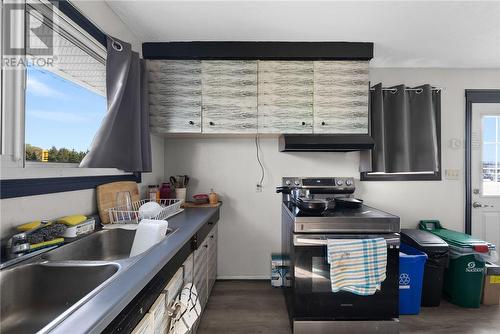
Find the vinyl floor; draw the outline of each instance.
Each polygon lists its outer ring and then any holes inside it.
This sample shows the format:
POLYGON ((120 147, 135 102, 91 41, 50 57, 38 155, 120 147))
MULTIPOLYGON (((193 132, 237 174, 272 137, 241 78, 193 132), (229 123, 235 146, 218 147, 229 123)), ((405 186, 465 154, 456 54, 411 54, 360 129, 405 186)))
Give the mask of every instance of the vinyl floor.
MULTIPOLYGON (((268 281, 216 281, 198 329, 198 334, 287 334, 291 333, 284 298, 281 290, 272 288, 268 281)), ((478 309, 464 309, 443 301, 439 308, 423 308, 420 314, 416 316, 401 316, 400 321, 400 333, 443 333, 466 334, 487 334, 500 333, 500 306, 482 306, 478 309)))

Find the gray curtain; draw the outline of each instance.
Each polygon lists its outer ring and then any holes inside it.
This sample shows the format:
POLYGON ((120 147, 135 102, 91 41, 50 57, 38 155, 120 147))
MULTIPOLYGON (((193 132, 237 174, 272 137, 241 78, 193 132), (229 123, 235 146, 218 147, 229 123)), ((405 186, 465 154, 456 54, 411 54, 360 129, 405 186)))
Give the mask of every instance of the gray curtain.
POLYGON ((391 90, 382 90, 382 84, 377 84, 370 93, 370 104, 372 137, 375 141, 375 148, 372 153, 372 171, 389 173, 402 172, 430 172, 439 170, 439 157, 437 129, 438 120, 437 118, 440 113, 440 91, 432 90, 430 85, 424 85, 408 90, 405 85, 391 87, 391 90))
POLYGON ((102 168, 117 168, 125 171, 136 172, 150 172, 152 167, 151 156, 151 143, 149 127, 149 115, 147 95, 147 72, 144 60, 140 59, 138 53, 132 51, 130 44, 108 37, 107 44, 106 79, 108 112, 94 138, 89 152, 81 162, 79 167, 102 168))

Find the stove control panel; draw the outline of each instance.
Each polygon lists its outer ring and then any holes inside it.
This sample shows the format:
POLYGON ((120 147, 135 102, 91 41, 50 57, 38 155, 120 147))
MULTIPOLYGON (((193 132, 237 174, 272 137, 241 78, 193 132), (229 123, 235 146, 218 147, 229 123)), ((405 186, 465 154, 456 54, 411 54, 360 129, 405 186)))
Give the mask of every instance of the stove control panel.
POLYGON ((311 191, 320 191, 324 193, 341 194, 349 194, 354 192, 355 188, 354 178, 350 177, 283 177, 283 186, 298 188, 308 189, 311 191))

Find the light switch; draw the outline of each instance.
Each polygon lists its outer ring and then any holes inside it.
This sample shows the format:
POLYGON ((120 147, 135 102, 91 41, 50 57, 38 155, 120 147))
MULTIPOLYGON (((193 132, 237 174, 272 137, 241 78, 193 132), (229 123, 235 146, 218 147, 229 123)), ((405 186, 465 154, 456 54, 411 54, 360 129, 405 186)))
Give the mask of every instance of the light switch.
POLYGON ((458 169, 445 169, 445 179, 450 180, 459 180, 460 178, 460 170, 458 169))
POLYGON ((460 144, 462 144, 460 139, 457 139, 455 138, 450 140, 450 147, 453 149, 460 149, 462 145, 460 144))

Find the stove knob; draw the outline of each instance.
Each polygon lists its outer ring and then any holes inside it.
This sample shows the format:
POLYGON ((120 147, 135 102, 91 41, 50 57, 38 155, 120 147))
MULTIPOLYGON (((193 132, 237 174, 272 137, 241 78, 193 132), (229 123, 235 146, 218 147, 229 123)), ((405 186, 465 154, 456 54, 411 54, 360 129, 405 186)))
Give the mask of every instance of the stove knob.
POLYGON ((295 180, 294 182, 295 186, 300 186, 300 184, 299 180, 295 180))
POLYGON ((345 183, 347 187, 348 185, 349 187, 353 185, 353 181, 349 179, 348 180, 347 179, 345 183))
POLYGON ((285 183, 285 185, 290 186, 291 185, 291 181, 290 180, 286 180, 285 183))
POLYGON ((338 179, 336 182, 337 186, 342 186, 343 184, 343 180, 342 179, 338 179))

